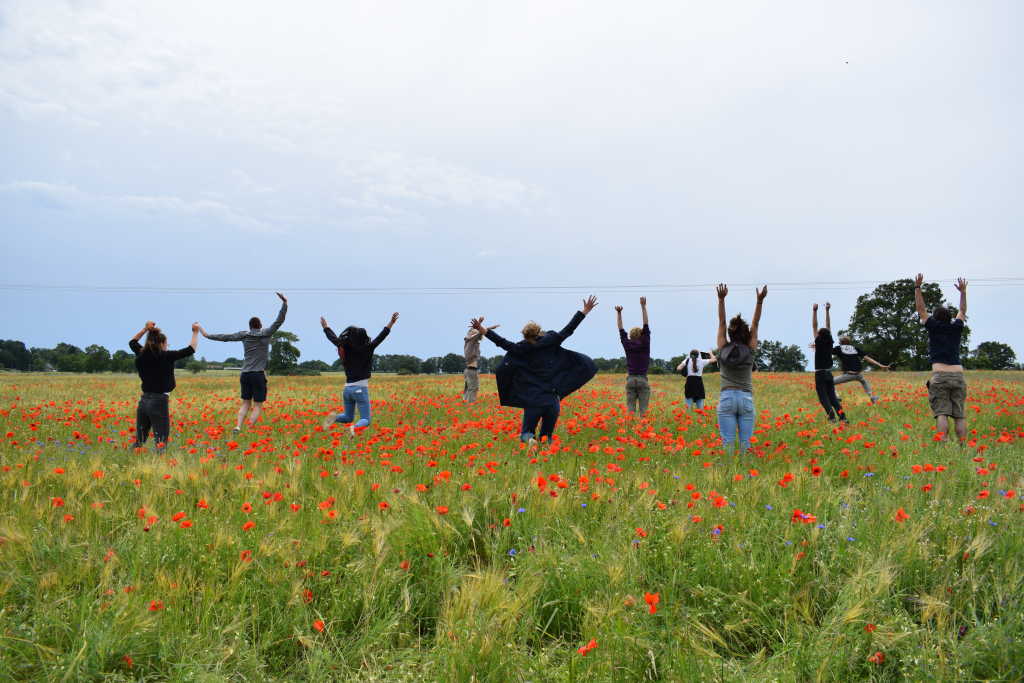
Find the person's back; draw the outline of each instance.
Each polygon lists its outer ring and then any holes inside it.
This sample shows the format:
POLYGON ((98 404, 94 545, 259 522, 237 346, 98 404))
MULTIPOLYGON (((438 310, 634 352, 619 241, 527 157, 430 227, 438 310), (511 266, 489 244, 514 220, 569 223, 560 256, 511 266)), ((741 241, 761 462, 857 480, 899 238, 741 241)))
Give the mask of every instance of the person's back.
POLYGON ((135 366, 142 383, 142 392, 147 393, 153 393, 168 394, 176 388, 176 382, 174 374, 174 365, 177 360, 192 355, 194 351, 191 345, 179 350, 170 351, 161 349, 143 348, 137 341, 131 340, 129 346, 136 355, 135 366))
POLYGON ((738 342, 731 342, 718 349, 717 355, 720 372, 720 391, 732 389, 752 393, 753 388, 752 375, 755 365, 752 351, 747 344, 738 342))
POLYGON ((964 321, 959 318, 951 320, 940 320, 934 315, 927 318, 924 325, 928 333, 930 363, 957 366, 961 365, 960 352, 961 339, 964 328, 964 321))

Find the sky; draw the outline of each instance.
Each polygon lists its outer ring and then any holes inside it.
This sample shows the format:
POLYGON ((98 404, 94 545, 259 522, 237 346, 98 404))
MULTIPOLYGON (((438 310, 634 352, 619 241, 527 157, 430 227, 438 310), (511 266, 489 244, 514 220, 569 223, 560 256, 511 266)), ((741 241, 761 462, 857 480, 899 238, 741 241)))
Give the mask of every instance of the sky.
MULTIPOLYGON (((403 316, 380 352, 430 356, 459 351, 468 318, 481 314, 513 338, 528 319, 559 328, 591 292, 601 303, 567 345, 594 356, 620 356, 612 305, 625 305, 626 327, 639 322, 638 296, 649 288, 653 356, 666 358, 713 345, 716 326, 713 282, 733 283, 728 312, 753 312, 753 283, 770 283, 760 337, 807 347, 811 302, 831 300, 838 329, 872 285, 924 272, 954 302, 953 278, 1021 278, 1024 87, 1020 2, 645 2, 466 2, 209 1, 2 0, 0 18, 0 336, 47 348, 61 342, 122 348, 147 319, 156 320, 174 344, 186 344, 194 319, 212 333, 243 329, 252 314, 269 322, 277 312, 276 289, 291 296, 286 328, 300 336, 301 360, 336 358, 318 322, 380 329, 394 310, 403 316)), ((1024 291, 1019 281, 970 288, 971 341, 1004 340, 1023 356, 1021 317, 1007 315, 1024 291)), ((199 355, 212 359, 241 355, 241 345, 201 341, 199 355)))

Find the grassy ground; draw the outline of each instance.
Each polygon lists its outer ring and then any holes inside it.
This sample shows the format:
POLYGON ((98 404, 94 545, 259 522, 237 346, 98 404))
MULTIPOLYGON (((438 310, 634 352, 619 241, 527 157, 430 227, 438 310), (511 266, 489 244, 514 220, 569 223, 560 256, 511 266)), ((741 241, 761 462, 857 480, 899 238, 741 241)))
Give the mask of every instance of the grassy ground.
MULTIPOLYGON (((0 380, 0 678, 263 680, 851 680, 1020 680, 1024 675, 1024 501, 1024 382, 1019 373, 969 373, 970 445, 936 444, 921 374, 872 375, 883 401, 871 408, 858 385, 841 387, 853 424, 833 430, 816 406, 810 374, 756 376, 757 453, 733 457, 718 449, 714 410, 686 412, 678 377, 656 378, 651 414, 644 421, 628 418, 620 407, 622 377, 600 377, 564 403, 555 443, 532 455, 517 444, 519 411, 498 408, 491 378, 483 379, 483 400, 470 407, 458 401, 461 377, 380 377, 373 380, 374 426, 355 439, 319 428, 322 416, 341 402, 339 377, 272 378, 265 421, 232 441, 237 378, 181 374, 172 402, 173 441, 164 453, 128 451, 139 385, 136 377, 3 374, 0 380)), ((706 378, 713 406, 717 378, 706 378)))

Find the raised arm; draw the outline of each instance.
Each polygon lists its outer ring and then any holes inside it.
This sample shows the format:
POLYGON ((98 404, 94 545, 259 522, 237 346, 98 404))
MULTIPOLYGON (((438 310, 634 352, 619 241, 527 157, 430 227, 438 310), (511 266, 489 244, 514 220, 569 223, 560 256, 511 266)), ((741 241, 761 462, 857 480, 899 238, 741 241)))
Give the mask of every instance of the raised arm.
POLYGON ((514 347, 514 344, 493 331, 497 326, 483 327, 484 316, 480 317, 471 319, 470 323, 470 327, 474 329, 494 343, 500 348, 507 351, 514 347))
POLYGON ((617 328, 620 332, 624 330, 622 315, 623 308, 620 304, 615 306, 616 316, 617 328))
POLYGON ((321 325, 326 336, 331 343, 337 347, 340 346, 340 341, 329 325, 325 318, 322 315, 320 318, 321 325))
POLYGON ((640 298, 640 303, 642 314, 642 321, 644 327, 648 327, 649 323, 647 307, 647 301, 645 295, 640 298))
POLYGON ((825 307, 825 329, 831 332, 830 311, 830 302, 826 302, 825 307))
POLYGON ((726 335, 726 324, 725 299, 728 293, 728 287, 724 284, 719 284, 716 288, 718 300, 718 327, 716 341, 717 347, 720 349, 727 344, 726 335))
POLYGON ((241 331, 235 333, 215 334, 209 334, 200 326, 199 330, 202 335, 209 340, 225 342, 242 341, 249 332, 241 331))
POLYGON ((151 321, 147 321, 142 329, 133 336, 130 341, 129 344, 130 349, 137 355, 141 351, 142 347, 139 343, 140 338, 155 327, 155 322, 151 321))
POLYGON ((167 352, 167 356, 174 361, 193 355, 197 349, 198 345, 198 340, 200 332, 200 326, 198 322, 194 322, 191 327, 192 331, 192 336, 189 345, 181 349, 167 352))
POLYGON ((269 328, 264 328, 261 332, 261 336, 272 336, 280 328, 284 321, 286 316, 288 306, 287 299, 284 295, 278 292, 277 295, 282 301, 282 305, 276 318, 269 328))
POLYGON ((751 350, 756 350, 758 343, 758 330, 762 312, 763 302, 767 294, 767 284, 760 290, 755 289, 757 299, 753 318, 750 329, 751 336, 749 346, 751 350))
POLYGON ((959 308, 957 318, 962 321, 966 321, 967 299, 967 281, 962 278, 958 278, 955 287, 960 292, 959 303, 959 308))
POLYGON ((715 363, 717 363, 717 358, 713 350, 709 350, 709 359, 706 361, 710 364, 715 363))
POLYGON ((929 315, 926 308, 922 290, 922 286, 924 279, 923 274, 919 273, 915 279, 915 285, 914 294, 916 310, 922 325, 928 320, 929 315))
POLYGON ((819 330, 817 313, 818 311, 818 304, 814 303, 812 306, 812 339, 816 338, 819 330))

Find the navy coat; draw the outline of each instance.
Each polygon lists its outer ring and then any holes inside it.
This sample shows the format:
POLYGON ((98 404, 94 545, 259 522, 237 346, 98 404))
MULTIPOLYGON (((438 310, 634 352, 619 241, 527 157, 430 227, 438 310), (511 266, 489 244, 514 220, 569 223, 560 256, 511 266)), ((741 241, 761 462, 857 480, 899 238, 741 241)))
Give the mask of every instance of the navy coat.
POLYGON ((495 370, 500 405, 523 408, 549 405, 552 400, 560 400, 585 385, 597 372, 596 364, 588 356, 562 348, 563 341, 572 334, 585 317, 582 312, 577 312, 567 326, 560 331, 549 331, 533 343, 524 340, 516 343, 508 341, 493 331, 487 332, 486 337, 508 353, 495 370))

